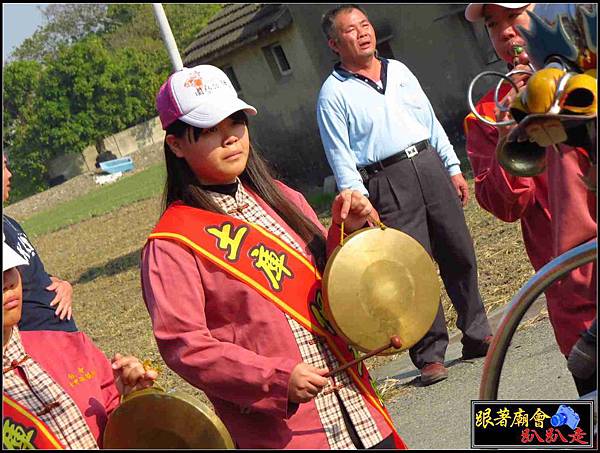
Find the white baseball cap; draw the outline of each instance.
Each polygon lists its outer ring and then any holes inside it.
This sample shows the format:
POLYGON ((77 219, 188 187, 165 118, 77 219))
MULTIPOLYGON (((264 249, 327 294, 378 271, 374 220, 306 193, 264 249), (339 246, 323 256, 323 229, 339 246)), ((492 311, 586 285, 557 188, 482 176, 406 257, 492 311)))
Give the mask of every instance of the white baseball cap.
POLYGON ((2 260, 3 272, 14 267, 22 265, 29 265, 28 261, 26 260, 8 245, 5 240, 5 236, 3 232, 3 251, 2 260))
POLYGON ((172 74, 161 87, 157 95, 156 103, 163 130, 175 121, 180 120, 188 124, 201 128, 211 128, 233 113, 242 110, 251 115, 257 115, 256 109, 238 98, 237 93, 226 74, 220 69, 211 65, 199 65, 192 68, 185 68, 172 74))
POLYGON ((501 4, 491 3, 470 3, 465 10, 465 17, 468 21, 473 22, 477 22, 483 19, 483 7, 487 5, 497 5, 504 8, 511 9, 518 9, 530 5, 530 3, 505 3, 501 4))

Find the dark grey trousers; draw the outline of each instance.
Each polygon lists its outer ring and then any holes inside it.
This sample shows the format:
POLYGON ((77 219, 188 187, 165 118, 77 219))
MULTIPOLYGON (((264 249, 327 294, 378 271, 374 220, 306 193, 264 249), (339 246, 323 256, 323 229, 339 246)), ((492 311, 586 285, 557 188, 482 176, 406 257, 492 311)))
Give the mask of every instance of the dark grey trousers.
MULTIPOLYGON (((396 163, 371 176, 366 184, 371 202, 378 212, 383 223, 387 226, 397 228, 417 240, 437 262, 448 295, 457 313, 457 326, 463 333, 463 345, 477 343, 492 334, 478 288, 477 266, 472 239, 466 223, 462 207, 449 175, 437 153, 433 148, 429 147, 415 156, 396 163)), ((440 302, 437 315, 431 328, 424 338, 409 350, 411 359, 416 367, 420 369, 428 362, 444 362, 445 353, 448 343, 448 335, 443 308, 440 302)))

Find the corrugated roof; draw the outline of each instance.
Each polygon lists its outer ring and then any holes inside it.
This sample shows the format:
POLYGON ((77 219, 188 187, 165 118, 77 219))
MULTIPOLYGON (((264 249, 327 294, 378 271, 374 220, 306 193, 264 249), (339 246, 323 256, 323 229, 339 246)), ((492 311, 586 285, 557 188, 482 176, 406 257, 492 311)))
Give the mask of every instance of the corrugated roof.
POLYGON ((223 55, 230 52, 244 44, 255 39, 264 33, 267 33, 287 27, 291 22, 291 16, 287 8, 280 4, 226 4, 208 23, 206 27, 202 29, 195 39, 184 51, 184 57, 183 61, 186 66, 192 66, 208 60, 217 54, 223 55))

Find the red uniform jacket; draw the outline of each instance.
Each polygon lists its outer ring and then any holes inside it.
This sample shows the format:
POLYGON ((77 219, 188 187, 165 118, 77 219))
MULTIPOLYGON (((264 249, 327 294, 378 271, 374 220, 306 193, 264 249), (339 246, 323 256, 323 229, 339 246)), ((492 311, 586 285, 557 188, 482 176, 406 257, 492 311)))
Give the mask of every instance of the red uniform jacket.
POLYGON ((109 414, 120 405, 120 395, 115 385, 111 364, 108 359, 83 332, 45 331, 20 331, 21 340, 25 350, 71 397, 84 417, 99 446, 102 447, 102 438, 109 414))
MULTIPOLYGON (((510 175, 499 164, 495 156, 498 134, 497 129, 480 121, 471 113, 465 119, 464 125, 467 142, 466 149, 475 177, 475 195, 480 205, 499 219, 510 223, 520 219, 525 246, 533 267, 537 270, 554 258, 572 248, 595 238, 597 234, 595 196, 583 184, 581 176, 587 174, 590 164, 582 150, 560 144, 561 156, 550 147, 547 151, 547 171, 535 177, 518 177, 510 175)), ((583 330, 588 328, 596 315, 596 263, 590 263, 573 271, 565 278, 553 284, 546 292, 549 314, 561 352, 567 356, 583 330)), ((491 120, 495 118, 493 89, 477 105, 477 112, 491 120)))
MULTIPOLYGON (((330 449, 314 400, 298 405, 288 404, 288 386, 291 372, 302 359, 296 340, 284 315, 278 308, 255 290, 227 274, 210 261, 202 259, 188 249, 168 240, 156 239, 148 242, 142 253, 142 281, 145 301, 151 317, 154 332, 160 352, 168 366, 193 385, 205 391, 239 448, 330 449)), ((318 225, 318 218, 302 195, 282 185, 281 190, 304 214, 318 225)), ((256 197, 257 202, 304 248, 307 257, 311 253, 305 244, 264 201, 256 197)), ((380 413, 367 401, 367 406, 383 438, 391 435, 391 430, 380 413)), ((339 228, 336 235, 329 234, 328 243, 330 250, 339 239, 339 228)))

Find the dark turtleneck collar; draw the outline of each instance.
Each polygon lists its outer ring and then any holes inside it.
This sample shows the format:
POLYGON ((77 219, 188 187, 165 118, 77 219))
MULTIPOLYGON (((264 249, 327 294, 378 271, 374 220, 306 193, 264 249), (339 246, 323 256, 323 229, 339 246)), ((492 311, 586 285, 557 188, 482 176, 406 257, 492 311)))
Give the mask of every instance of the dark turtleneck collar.
POLYGON ((238 187, 238 182, 237 180, 233 183, 228 184, 212 185, 201 185, 201 188, 207 190, 230 196, 235 197, 238 187))

